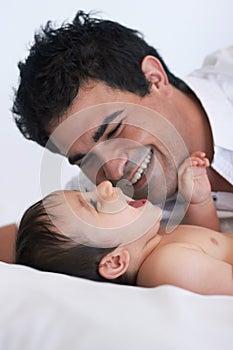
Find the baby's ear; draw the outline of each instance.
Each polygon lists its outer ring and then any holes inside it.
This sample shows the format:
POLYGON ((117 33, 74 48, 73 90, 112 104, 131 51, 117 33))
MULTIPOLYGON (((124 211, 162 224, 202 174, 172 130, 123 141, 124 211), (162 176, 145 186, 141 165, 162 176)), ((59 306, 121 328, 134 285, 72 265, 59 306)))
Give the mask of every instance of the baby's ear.
POLYGON ((127 270, 129 265, 130 257, 128 250, 125 249, 123 250, 116 249, 111 252, 102 258, 99 264, 98 270, 101 276, 107 279, 114 279, 124 274, 127 270))

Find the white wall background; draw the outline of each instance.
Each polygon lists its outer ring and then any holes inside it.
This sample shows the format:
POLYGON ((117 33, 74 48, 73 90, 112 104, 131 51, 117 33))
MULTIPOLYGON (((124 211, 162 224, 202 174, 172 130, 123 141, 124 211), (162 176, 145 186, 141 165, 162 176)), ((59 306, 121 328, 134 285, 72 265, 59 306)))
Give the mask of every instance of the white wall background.
MULTIPOLYGON (((58 24, 66 20, 71 20, 79 8, 86 11, 95 10, 100 11, 102 17, 118 21, 125 25, 139 30, 144 33, 146 40, 157 48, 171 69, 178 75, 183 75, 200 66, 205 55, 219 48, 233 44, 233 0, 141 0, 119 0, 115 1, 105 0, 39 0, 35 1, 25 0, 10 0, 6 1, 0 0, 0 12, 1 24, 0 39, 1 51, 0 58, 1 62, 0 67, 0 155, 1 159, 0 182, 0 225, 9 223, 18 220, 25 208, 40 197, 40 165, 43 149, 39 146, 23 138, 14 124, 10 110, 12 105, 12 88, 17 85, 18 73, 17 62, 26 56, 28 47, 33 38, 33 32, 50 19, 58 24)), ((74 174, 75 168, 67 165, 64 177, 64 181, 70 174, 74 174)))

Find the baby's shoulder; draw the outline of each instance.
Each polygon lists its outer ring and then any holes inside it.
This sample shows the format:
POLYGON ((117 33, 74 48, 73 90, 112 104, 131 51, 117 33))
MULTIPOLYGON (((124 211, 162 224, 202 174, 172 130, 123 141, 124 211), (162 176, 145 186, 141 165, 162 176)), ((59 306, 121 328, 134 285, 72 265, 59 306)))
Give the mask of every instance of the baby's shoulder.
POLYGON ((187 273, 186 261, 188 255, 189 257, 194 254, 203 254, 202 249, 196 245, 191 243, 179 241, 174 241, 170 242, 161 242, 161 244, 156 247, 144 261, 138 273, 138 277, 137 282, 138 285, 150 287, 155 286, 162 284, 166 284, 167 278, 170 279, 174 273, 174 271, 178 272, 187 273))

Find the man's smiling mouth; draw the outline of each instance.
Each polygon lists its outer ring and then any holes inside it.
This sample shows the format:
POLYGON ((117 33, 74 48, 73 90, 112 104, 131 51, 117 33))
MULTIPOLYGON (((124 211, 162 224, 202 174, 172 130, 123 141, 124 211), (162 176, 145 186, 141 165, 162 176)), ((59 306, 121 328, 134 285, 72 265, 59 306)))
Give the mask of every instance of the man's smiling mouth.
POLYGON ((151 150, 147 156, 146 156, 144 160, 138 168, 136 172, 132 178, 132 179, 128 180, 132 183, 131 184, 135 185, 141 178, 145 173, 148 168, 152 158, 152 152, 151 150))

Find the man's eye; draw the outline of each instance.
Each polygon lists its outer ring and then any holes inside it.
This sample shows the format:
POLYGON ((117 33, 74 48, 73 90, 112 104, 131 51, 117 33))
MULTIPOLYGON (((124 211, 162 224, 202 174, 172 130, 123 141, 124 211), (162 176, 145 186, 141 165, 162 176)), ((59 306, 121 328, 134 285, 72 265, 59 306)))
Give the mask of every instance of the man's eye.
POLYGON ((122 125, 122 121, 120 121, 115 128, 110 131, 107 135, 107 138, 109 138, 113 137, 121 126, 122 125))
POLYGON ((90 198, 90 203, 96 211, 98 211, 97 206, 97 202, 91 199, 90 198))

